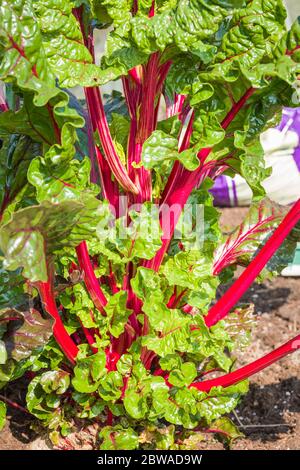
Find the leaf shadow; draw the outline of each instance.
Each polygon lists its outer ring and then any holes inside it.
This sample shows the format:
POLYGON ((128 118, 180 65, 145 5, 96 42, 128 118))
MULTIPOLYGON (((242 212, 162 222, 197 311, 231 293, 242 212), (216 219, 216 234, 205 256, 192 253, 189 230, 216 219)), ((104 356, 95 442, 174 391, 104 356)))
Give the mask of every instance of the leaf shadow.
MULTIPOLYGON (((38 433, 30 427, 36 421, 34 416, 30 415, 19 409, 7 404, 7 419, 9 423, 8 429, 12 436, 17 440, 24 444, 27 444, 33 441, 38 437, 38 433)), ((10 400, 25 408, 26 407, 25 400, 28 381, 25 377, 10 383, 1 393, 10 400)))

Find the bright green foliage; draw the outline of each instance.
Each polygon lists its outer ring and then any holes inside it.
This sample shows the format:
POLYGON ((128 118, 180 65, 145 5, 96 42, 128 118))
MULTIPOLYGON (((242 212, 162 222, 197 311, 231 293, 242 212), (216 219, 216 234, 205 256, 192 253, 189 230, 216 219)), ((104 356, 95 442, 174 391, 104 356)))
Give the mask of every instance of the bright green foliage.
POLYGON ((148 169, 160 167, 162 163, 168 160, 179 160, 185 168, 192 171, 199 167, 199 161, 196 154, 196 150, 194 148, 178 153, 178 139, 160 131, 154 131, 143 147, 142 163, 144 167, 148 169))
POLYGON ((6 412, 7 408, 5 403, 2 401, 0 401, 0 431, 2 430, 5 425, 6 419, 6 412))
MULTIPOLYGON (((300 19, 286 32, 286 15, 282 0, 156 0, 44 0, 2 0, 0 8, 0 79, 5 88, 0 102, 0 389, 31 371, 35 375, 27 387, 27 409, 50 429, 52 438, 57 444, 59 433, 64 437, 77 424, 98 423, 100 449, 198 449, 207 431, 214 432, 228 445, 242 434, 227 416, 249 388, 246 379, 229 387, 213 387, 208 393, 191 386, 217 369, 222 375, 235 369, 236 351, 248 347, 255 318, 253 305, 240 305, 210 329, 204 320, 220 286, 232 279, 236 265, 247 266, 282 220, 287 210, 267 199, 261 182, 269 175, 259 138, 262 131, 279 123, 282 107, 298 105, 295 82, 300 73, 300 19), (253 192, 253 202, 243 223, 230 233, 223 234, 219 222, 219 214, 209 190, 218 174, 243 175, 253 192), (178 201, 176 235, 165 241, 163 205, 170 200, 178 201), (103 94, 104 108, 94 87, 121 78, 126 93, 103 94), (104 55, 99 62, 91 41, 95 30, 108 28, 104 55), (139 194, 133 194, 117 185, 121 174, 133 182, 139 194), (84 100, 78 100, 69 89, 83 87, 84 100), (65 355, 66 337, 76 353, 65 355), (77 246, 89 248, 86 259, 77 246), (181 212, 187 201, 190 211, 181 212), (161 263, 156 261, 162 249, 161 263)), ((300 231, 296 227, 262 273, 261 278, 279 273, 292 256, 300 231)), ((0 400, 0 430, 5 424, 6 404, 0 400)))

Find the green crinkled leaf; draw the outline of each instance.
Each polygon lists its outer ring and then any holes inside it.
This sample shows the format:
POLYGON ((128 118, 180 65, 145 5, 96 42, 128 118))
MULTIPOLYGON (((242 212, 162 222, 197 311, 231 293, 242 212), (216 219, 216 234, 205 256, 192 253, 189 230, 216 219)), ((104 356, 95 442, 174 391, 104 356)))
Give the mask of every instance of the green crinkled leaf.
POLYGON ((36 158, 31 162, 28 173, 28 181, 36 187, 37 200, 40 202, 47 200, 53 202, 59 202, 72 199, 80 199, 80 194, 84 189, 86 193, 90 190, 91 194, 98 192, 90 184, 90 174, 91 166, 89 158, 85 157, 80 163, 78 160, 67 161, 56 164, 44 158, 36 158))
POLYGON ((193 130, 191 138, 191 144, 200 144, 202 148, 217 144, 223 140, 225 133, 220 124, 214 112, 212 113, 208 112, 204 109, 200 109, 195 111, 195 117, 193 126, 193 130))
POLYGON ((147 400, 147 395, 133 389, 128 389, 123 400, 125 408, 128 414, 133 418, 137 420, 144 418, 147 411, 148 411, 147 400))
POLYGON ((115 26, 119 27, 123 34, 126 34, 128 27, 128 21, 129 23, 131 18, 132 0, 90 0, 91 7, 93 15, 102 23, 109 23, 113 21, 115 26))
MULTIPOLYGON (((53 127, 49 126, 49 111, 46 106, 37 107, 33 101, 33 93, 23 93, 23 106, 17 111, 9 110, 0 114, 0 132, 3 136, 12 134, 25 135, 29 137, 34 141, 47 145, 52 145, 57 141, 53 127)), ((34 156, 39 155, 36 151, 34 156)))
MULTIPOLYGON (((94 228, 90 228, 89 224, 95 225, 94 215, 88 211, 90 207, 76 201, 64 201, 58 204, 52 204, 46 201, 41 204, 42 205, 29 207, 13 214, 11 220, 2 227, 0 231, 0 246, 5 255, 3 267, 12 270, 23 267, 23 275, 33 281, 47 281, 46 257, 65 246, 75 246, 85 239, 89 231, 93 232, 94 228)), ((97 200, 92 202, 98 206, 97 200)))
POLYGON ((161 356, 165 356, 173 353, 176 351, 185 351, 187 348, 188 339, 190 335, 190 319, 178 310, 172 309, 168 309, 162 301, 148 298, 144 303, 143 309, 149 320, 150 324, 154 331, 159 333, 158 335, 153 333, 143 337, 141 344, 161 356))
POLYGON ((0 364, 2 365, 6 363, 8 357, 7 355, 6 346, 4 342, 5 341, 0 340, 0 364))
POLYGON ((162 369, 170 371, 174 369, 180 369, 182 365, 182 361, 180 356, 176 354, 170 354, 166 356, 161 358, 160 359, 159 363, 162 369))
MULTIPOLYGON (((0 202, 1 212, 3 212, 4 208, 15 199, 18 194, 24 187, 27 183, 27 177, 26 179, 27 170, 31 161, 40 151, 40 146, 34 143, 29 137, 13 134, 4 139, 0 152, 0 202)), ((0 113, 0 119, 5 114, 0 113)), ((0 125, 0 135, 1 133, 1 123, 0 125)), ((10 119, 7 116, 6 119, 10 119)))
POLYGON ((30 383, 28 387, 26 398, 27 408, 33 415, 49 424, 53 420, 59 419, 61 412, 59 408, 60 404, 60 399, 58 395, 54 392, 47 393, 42 387, 41 383, 44 379, 44 375, 48 376, 47 372, 35 377, 30 383))
POLYGON ((65 393, 68 388, 70 384, 70 375, 68 372, 61 370, 52 370, 44 373, 42 375, 39 382, 45 392, 49 394, 53 392, 59 395, 65 393))
POLYGON ((9 271, 3 268, 3 264, 4 263, 0 262, 0 274, 1 278, 0 289, 0 310, 5 309, 3 308, 13 307, 17 308, 28 303, 28 297, 25 293, 24 288, 24 279, 21 274, 20 269, 16 271, 9 271))
POLYGON ((118 143, 121 147, 124 155, 127 147, 127 141, 129 133, 130 125, 130 121, 124 116, 120 114, 113 112, 111 116, 110 129, 113 140, 118 143))
POLYGON ((14 1, 6 0, 2 2, 0 13, 0 21, 1 27, 0 31, 2 55, 3 56, 0 68, 0 75, 1 79, 14 78, 20 88, 30 90, 36 93, 36 104, 45 101, 47 93, 55 93, 55 78, 48 64, 45 52, 42 43, 42 39, 36 16, 35 16, 32 2, 28 0, 20 0, 14 1), (44 87, 42 90, 42 83, 44 87))
POLYGON ((131 16, 128 11, 124 14, 122 21, 116 20, 116 28, 108 37, 103 64, 108 75, 113 79, 117 78, 135 66, 146 62, 149 54, 158 50, 162 51, 168 46, 172 45, 183 51, 189 50, 197 57, 206 62, 210 61, 216 51, 216 47, 203 41, 214 34, 219 29, 219 24, 225 15, 225 10, 216 5, 212 7, 203 0, 184 0, 174 4, 166 4, 164 9, 159 9, 152 18, 142 15, 131 16))
POLYGON ((193 148, 180 152, 178 150, 178 140, 175 138, 158 130, 153 132, 143 145, 142 160, 141 159, 143 166, 147 169, 153 169, 151 168, 159 169, 162 163, 163 163, 167 160, 180 161, 184 167, 191 171, 195 170, 199 165, 199 161, 197 157, 197 151, 193 148))
POLYGON ((262 60, 264 56, 269 54, 285 31, 285 24, 286 12, 282 2, 275 0, 255 0, 249 3, 245 8, 235 9, 234 13, 231 19, 228 29, 222 37, 220 48, 214 58, 213 75, 219 78, 231 79, 238 67, 242 69, 244 74, 262 60))
POLYGON ((187 252, 179 252, 174 257, 170 257, 163 266, 163 273, 170 285, 175 285, 190 289, 195 289, 201 288, 202 282, 213 280, 212 277, 212 265, 211 260, 206 258, 200 251, 194 250, 187 252))
POLYGON ((110 332, 114 337, 118 338, 123 331, 124 331, 124 327, 127 322, 129 316, 132 312, 131 310, 126 308, 127 300, 127 292, 123 291, 120 291, 115 294, 109 298, 108 302, 105 307, 105 311, 107 315, 108 319, 108 327, 110 332))
POLYGON ((120 424, 115 426, 106 426, 101 430, 99 434, 102 441, 100 448, 102 450, 133 450, 138 448, 138 434, 131 427, 127 428, 123 428, 120 424))
POLYGON ((226 413, 228 413, 234 409, 237 405, 242 395, 248 392, 248 381, 244 381, 236 385, 225 388, 219 387, 213 387, 208 394, 202 394, 198 395, 199 392, 195 392, 198 396, 197 399, 198 403, 197 407, 200 416, 206 420, 208 424, 226 413))
POLYGON ((79 360, 74 368, 74 376, 72 379, 72 384, 76 391, 83 393, 92 393, 96 391, 99 385, 99 382, 102 376, 106 375, 105 362, 106 364, 106 359, 104 351, 99 351, 99 352, 89 357, 79 360))
POLYGON ((49 67, 54 75, 58 78, 60 86, 65 87, 72 87, 77 85, 86 86, 94 86, 101 83, 101 69, 93 63, 93 57, 85 46, 79 24, 72 12, 73 2, 65 0, 59 2, 56 0, 42 0, 33 3, 34 10, 41 33, 41 41, 49 67))
POLYGON ((5 364, 1 365, 0 363, 0 389, 4 387, 9 381, 14 379, 15 370, 16 368, 16 364, 14 360, 12 359, 8 359, 5 364))
POLYGON ((240 438, 244 437, 244 436, 239 430, 237 426, 227 417, 223 417, 214 421, 211 425, 211 427, 217 435, 220 440, 224 442, 230 447, 234 441, 240 438))
POLYGON ((161 280, 158 274, 154 271, 148 268, 138 267, 137 272, 135 276, 131 281, 131 285, 135 294, 141 299, 145 300, 148 297, 154 292, 159 293, 161 286, 161 280))
POLYGON ((84 327, 88 328, 92 328, 96 326, 94 318, 94 306, 93 302, 90 298, 84 286, 78 283, 71 287, 64 290, 60 296, 60 301, 65 310, 66 308, 70 314, 78 317, 84 327))
POLYGON ((7 408, 6 404, 2 401, 0 401, 0 431, 4 428, 6 421, 6 414, 7 408))
MULTIPOLYGON (((267 198, 252 204, 244 220, 239 226, 226 236, 223 244, 218 247, 215 253, 214 268, 214 272, 217 273, 226 266, 233 264, 238 264, 243 266, 247 266, 286 215, 287 209, 275 203, 267 198)), ((295 228, 267 265, 261 274, 262 278, 270 272, 278 273, 292 261, 297 241, 299 238, 299 231, 295 228)))
POLYGON ((148 414, 150 401, 152 395, 152 401, 158 399, 158 396, 167 392, 168 388, 163 378, 161 377, 142 376, 138 377, 135 374, 129 379, 124 398, 124 406, 127 413, 133 418, 137 420, 145 418, 148 414))
POLYGON ((30 356, 34 350, 43 348, 47 343, 52 334, 53 319, 43 318, 39 312, 32 308, 25 311, 20 311, 11 308, 0 311, 1 324, 5 324, 6 330, 2 338, 5 345, 8 357, 19 361, 30 356))
POLYGON ((22 273, 24 277, 32 280, 33 281, 45 281, 48 279, 45 248, 43 235, 38 231, 33 231, 31 232, 21 232, 18 234, 13 236, 7 240, 7 243, 2 245, 2 248, 5 254, 4 266, 8 269, 14 270, 20 267, 24 267, 22 273))
POLYGON ((182 387, 190 385, 196 377, 197 375, 197 370, 195 364, 191 362, 187 362, 182 364, 181 369, 173 369, 168 378, 168 382, 177 387, 182 387))
POLYGON ((139 212, 133 210, 129 211, 131 221, 127 227, 127 218, 123 217, 116 219, 115 226, 110 229, 106 224, 99 224, 97 228, 97 233, 101 246, 100 250, 112 260, 120 263, 124 263, 136 258, 151 259, 155 254, 161 245, 161 236, 162 232, 159 221, 158 208, 153 204, 146 202, 141 207, 139 212))
POLYGON ((121 373, 118 371, 111 371, 107 373, 102 379, 99 387, 98 392, 101 398, 106 401, 110 401, 114 402, 118 400, 122 394, 123 380, 121 373))

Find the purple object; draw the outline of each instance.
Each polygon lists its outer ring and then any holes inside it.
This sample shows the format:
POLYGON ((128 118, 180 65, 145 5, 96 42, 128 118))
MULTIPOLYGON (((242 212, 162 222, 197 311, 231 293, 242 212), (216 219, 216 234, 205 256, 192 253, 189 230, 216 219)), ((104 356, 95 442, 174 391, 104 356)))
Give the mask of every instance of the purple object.
MULTIPOLYGON (((222 175, 217 178, 213 187, 210 192, 214 195, 214 204, 221 207, 232 206, 236 206, 240 204, 245 205, 245 201, 249 204, 251 198, 247 184, 243 182, 240 177, 237 185, 237 180, 224 175, 222 175)), ((291 165, 286 164, 287 160, 282 159, 282 171, 284 172, 285 178, 289 179, 288 175, 294 173, 294 178, 289 178, 295 186, 295 175, 298 169, 300 178, 300 108, 285 108, 283 114, 281 122, 277 128, 281 132, 287 133, 285 132, 291 131, 297 133, 299 137, 299 145, 294 149, 293 158, 290 153, 289 160, 291 165), (294 159, 295 164, 293 164, 293 159, 294 159), (287 166, 289 170, 287 173, 287 166)), ((274 179, 279 177, 278 169, 276 169, 274 179)), ((280 195, 277 189, 276 199, 280 198, 280 195)), ((282 187, 285 184, 283 180, 282 187)), ((300 186, 299 188, 299 196, 300 194, 300 186)))
MULTIPOLYGON (((300 137, 300 108, 285 108, 280 125, 277 128, 281 131, 283 131, 286 126, 288 126, 288 130, 296 132, 300 137), (290 124, 289 126, 289 123, 290 120, 292 120, 290 124)), ((294 155, 294 159, 297 165, 299 171, 300 173, 300 146, 298 146, 295 150, 294 155)))

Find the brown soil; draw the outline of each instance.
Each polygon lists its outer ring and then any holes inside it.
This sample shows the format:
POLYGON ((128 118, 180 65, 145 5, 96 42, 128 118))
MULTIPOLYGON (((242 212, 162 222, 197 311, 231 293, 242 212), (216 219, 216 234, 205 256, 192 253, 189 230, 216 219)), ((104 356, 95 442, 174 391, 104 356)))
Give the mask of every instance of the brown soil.
MULTIPOLYGON (((255 376, 251 380, 250 392, 244 399, 231 417, 239 427, 246 437, 237 441, 233 446, 233 450, 299 450, 300 446, 300 352, 298 352, 281 360, 281 361, 255 376)), ((252 345, 246 352, 239 354, 238 360, 241 365, 245 364, 255 359, 296 335, 300 327, 300 278, 289 278, 279 277, 273 281, 259 285, 255 284, 244 297, 242 301, 255 303, 258 320, 257 327, 254 332, 252 345)), ((33 421, 31 417, 22 412, 9 407, 7 424, 0 435, 0 450, 9 449, 44 449, 49 448, 47 443, 31 427, 33 421)), ((246 209, 223 209, 222 214, 223 225, 230 226, 238 224, 246 209)), ((11 386, 4 392, 6 397, 19 403, 24 403, 25 385, 23 381, 20 387, 11 386)), ((200 448, 215 449, 223 449, 224 447, 209 437, 207 442, 202 444, 200 448)), ((83 448, 89 448, 83 444, 83 448)))

